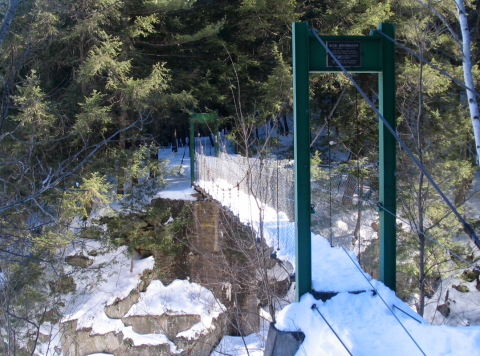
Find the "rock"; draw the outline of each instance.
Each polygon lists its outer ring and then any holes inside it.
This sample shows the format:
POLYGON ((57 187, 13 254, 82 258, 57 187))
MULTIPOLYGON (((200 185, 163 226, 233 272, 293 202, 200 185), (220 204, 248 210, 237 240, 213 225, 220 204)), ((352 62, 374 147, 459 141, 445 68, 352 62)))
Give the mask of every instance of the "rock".
POLYGON ((111 332, 104 334, 91 334, 92 329, 88 328, 80 330, 76 330, 77 325, 77 321, 73 320, 65 323, 60 324, 61 341, 62 349, 54 350, 59 354, 63 351, 63 356, 72 356, 87 355, 95 353, 110 353, 116 356, 171 356, 169 344, 134 346, 133 342, 130 338, 125 338, 122 332, 117 333, 111 332))
POLYGON ((478 278, 479 278, 480 274, 480 273, 478 270, 474 269, 470 270, 466 270, 462 273, 461 278, 468 282, 472 282, 478 278))
POLYGON ((144 315, 123 317, 122 320, 126 326, 132 326, 134 331, 140 334, 160 333, 166 335, 171 340, 173 340, 179 332, 190 329, 194 325, 201 321, 200 315, 191 314, 179 315, 170 315, 166 313, 159 316, 155 315, 144 315))
POLYGON ((145 292, 147 288, 150 284, 154 277, 153 271, 149 269, 148 269, 144 271, 142 276, 140 277, 140 281, 137 287, 137 290, 140 292, 145 292))
POLYGON ((469 292, 469 288, 467 286, 463 285, 452 285, 452 289, 453 288, 462 293, 466 293, 469 292))
POLYGON ((48 343, 46 342, 50 341, 50 335, 46 335, 40 332, 38 334, 38 339, 40 343, 48 343))
POLYGON ((36 316, 39 320, 43 320, 43 322, 49 322, 53 324, 57 324, 62 317, 62 314, 58 308, 59 307, 54 306, 51 310, 47 310, 43 313, 40 314, 36 316))
POLYGON ((213 321, 213 327, 209 329, 206 333, 197 336, 193 339, 189 340, 183 337, 173 339, 173 341, 178 348, 183 349, 185 355, 206 356, 210 355, 213 349, 220 341, 223 336, 227 334, 228 328, 228 322, 226 316, 222 313, 218 318, 213 321))
POLYGON ((80 233, 80 237, 87 239, 97 240, 101 237, 101 233, 98 229, 90 228, 83 228, 80 233))
POLYGON ((94 353, 112 353, 123 346, 123 333, 118 333, 110 332, 103 335, 90 335, 92 329, 88 328, 80 330, 76 330, 77 326, 77 320, 60 323, 60 332, 61 336, 60 339, 64 356, 71 356, 86 355, 94 353))
POLYGON ((98 254, 99 253, 95 250, 91 250, 93 251, 89 251, 88 254, 89 256, 96 257, 98 254))
POLYGON ((449 307, 450 303, 448 302, 444 303, 446 304, 438 305, 436 309, 442 314, 445 318, 449 316, 450 312, 450 308, 449 307))
POLYGON ((132 290, 129 295, 125 298, 121 300, 117 298, 113 304, 104 307, 105 314, 110 318, 115 319, 119 319, 123 317, 128 311, 131 307, 133 305, 137 302, 140 296, 139 292, 135 290, 132 290))
POLYGON ((274 323, 270 323, 264 355, 267 356, 292 356, 296 354, 299 349, 305 338, 305 334, 300 331, 294 331, 290 332, 286 331, 281 331, 275 328, 274 323))
POLYGON ((171 356, 170 350, 170 346, 167 344, 162 344, 160 345, 144 345, 131 347, 127 347, 120 349, 115 352, 115 356, 171 356))
POLYGON ((146 228, 149 225, 148 222, 141 220, 134 220, 134 222, 133 222, 135 226, 136 227, 140 229, 146 228))
POLYGON ((65 276, 60 278, 54 283, 50 281, 49 284, 50 287, 53 292, 57 292, 63 294, 65 294, 76 291, 76 285, 72 276, 65 276))
POLYGON ((77 267, 85 268, 88 267, 92 264, 93 264, 93 260, 92 260, 85 256, 81 255, 74 255, 70 256, 66 256, 65 261, 70 265, 77 267))

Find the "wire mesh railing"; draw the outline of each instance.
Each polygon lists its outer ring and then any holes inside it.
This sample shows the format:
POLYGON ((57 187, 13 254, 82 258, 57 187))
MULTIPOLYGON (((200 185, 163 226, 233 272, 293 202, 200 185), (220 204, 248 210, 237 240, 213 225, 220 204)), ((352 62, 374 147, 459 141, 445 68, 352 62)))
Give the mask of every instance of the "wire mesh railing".
MULTIPOLYGON (((283 212, 292 223, 295 219, 294 190, 294 177, 293 166, 289 160, 279 160, 248 158, 236 155, 230 155, 226 153, 220 153, 219 157, 211 157, 203 155, 197 153, 195 157, 196 163, 195 179, 204 181, 217 182, 221 180, 226 181, 232 188, 230 189, 241 191, 246 194, 256 197, 260 202, 274 209, 278 212, 283 212)), ((218 184, 218 189, 229 189, 227 188, 221 188, 218 184)))
MULTIPOLYGON (((359 180, 354 175, 327 167, 315 167, 321 173, 311 180, 312 214, 312 232, 322 236, 329 240, 332 246, 345 248, 347 250, 354 251, 366 272, 378 277, 378 262, 379 258, 378 241, 379 224, 374 202, 378 201, 377 192, 368 180, 359 180)), ((278 215, 283 215, 291 222, 295 222, 294 177, 293 163, 288 160, 249 158, 223 153, 217 158, 196 153, 196 181, 209 182, 220 196, 230 197, 240 192, 253 196, 261 203, 275 210, 278 215)), ((278 236, 278 240, 290 245, 295 243, 295 234, 288 230, 289 236, 278 236)), ((277 223, 272 225, 273 234, 282 235, 288 233, 277 223)))

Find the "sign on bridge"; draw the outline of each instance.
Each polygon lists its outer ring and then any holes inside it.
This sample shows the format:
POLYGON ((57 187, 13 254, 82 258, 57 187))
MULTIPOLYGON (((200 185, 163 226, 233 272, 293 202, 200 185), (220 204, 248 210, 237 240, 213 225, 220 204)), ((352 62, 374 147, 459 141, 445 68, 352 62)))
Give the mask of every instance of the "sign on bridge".
MULTIPOLYGON (((340 62, 344 67, 361 67, 362 65, 361 41, 327 41, 326 44, 333 54, 340 62)), ((338 67, 333 58, 327 53, 327 67, 338 67)))

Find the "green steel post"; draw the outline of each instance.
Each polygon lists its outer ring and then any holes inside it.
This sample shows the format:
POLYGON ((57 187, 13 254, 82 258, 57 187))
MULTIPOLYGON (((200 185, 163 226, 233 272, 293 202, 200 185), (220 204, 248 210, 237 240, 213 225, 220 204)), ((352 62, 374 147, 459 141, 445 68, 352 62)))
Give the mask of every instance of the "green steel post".
MULTIPOLYGON (((393 136, 380 120, 379 129, 379 166, 380 172, 379 183, 379 197, 380 203, 388 212, 379 207, 380 223, 380 279, 386 286, 395 291, 396 289, 396 218, 391 214, 396 214, 396 143, 393 136)), ((395 67, 395 44, 385 38, 382 38, 383 71, 379 76, 379 111, 393 128, 396 128, 396 90, 395 67)), ((378 27, 379 30, 391 37, 395 38, 395 24, 380 23, 378 27)))
POLYGON ((293 56, 293 84, 294 116, 294 127, 295 195, 296 248, 296 270, 295 274, 296 288, 296 302, 303 294, 311 292, 312 275, 311 266, 311 221, 310 162, 310 128, 309 95, 309 54, 308 31, 308 23, 300 23, 294 22, 292 34, 293 56))
POLYGON ((194 132, 194 128, 195 114, 192 113, 190 117, 190 137, 189 141, 190 149, 190 159, 191 179, 191 183, 192 187, 194 185, 195 175, 194 167, 195 157, 195 145, 194 132))
POLYGON ((214 130, 215 152, 215 157, 218 157, 219 155, 219 129, 218 118, 215 118, 214 130))

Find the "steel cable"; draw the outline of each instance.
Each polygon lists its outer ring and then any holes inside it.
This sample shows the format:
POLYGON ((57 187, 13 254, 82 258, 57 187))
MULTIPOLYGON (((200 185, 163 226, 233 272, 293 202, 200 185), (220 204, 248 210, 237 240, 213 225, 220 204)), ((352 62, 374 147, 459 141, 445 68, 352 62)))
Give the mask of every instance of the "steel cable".
MULTIPOLYGON (((384 304, 395 318, 417 347, 424 356, 427 356, 410 333, 405 327, 394 313, 392 309, 388 305, 376 288, 373 285, 362 270, 360 266, 356 263, 347 251, 342 245, 341 247, 342 249, 351 261, 359 271, 361 275, 362 275, 371 287, 374 292, 378 295, 384 304)), ((333 231, 330 231, 331 235, 338 241, 338 239, 334 236, 333 231)), ((317 214, 319 213, 314 213, 319 216, 319 218, 323 220, 320 215, 317 214)))
POLYGON ((382 121, 385 126, 404 149, 442 198, 461 223, 465 232, 474 242, 478 249, 480 249, 480 241, 472 228, 463 218, 438 186, 430 175, 395 131, 367 96, 332 52, 313 28, 312 32, 317 39, 349 79, 354 85, 370 106, 382 121))

